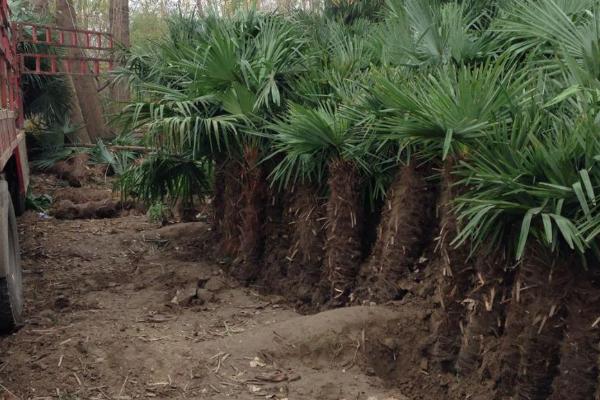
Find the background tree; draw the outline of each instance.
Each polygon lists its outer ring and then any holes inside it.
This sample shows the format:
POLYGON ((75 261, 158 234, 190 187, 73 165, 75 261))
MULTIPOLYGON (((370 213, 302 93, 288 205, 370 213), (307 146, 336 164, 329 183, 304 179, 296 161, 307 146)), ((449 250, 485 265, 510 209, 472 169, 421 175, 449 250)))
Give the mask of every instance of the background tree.
MULTIPOLYGON (((122 52, 130 47, 130 29, 129 0, 110 0, 109 18, 110 24, 110 32, 113 37, 114 42, 122 52)), ((111 99, 118 104, 127 101, 129 98, 129 89, 126 82, 118 81, 111 86, 111 99)))
MULTIPOLYGON (((73 105, 74 114, 73 112, 74 119, 73 123, 82 123, 85 128, 86 136, 81 129, 78 139, 83 142, 95 141, 102 138, 106 138, 112 136, 106 124, 102 105, 98 93, 98 87, 95 80, 92 76, 70 76, 68 79, 72 82, 73 92, 73 100, 78 103, 73 105), (79 119, 79 114, 76 109, 81 109, 81 119, 79 119)), ((73 29, 77 27, 77 21, 75 9, 69 0, 57 0, 56 7, 56 23, 60 26, 69 29, 73 29)), ((82 50, 74 48, 68 50, 68 55, 75 58, 83 56, 82 50)))

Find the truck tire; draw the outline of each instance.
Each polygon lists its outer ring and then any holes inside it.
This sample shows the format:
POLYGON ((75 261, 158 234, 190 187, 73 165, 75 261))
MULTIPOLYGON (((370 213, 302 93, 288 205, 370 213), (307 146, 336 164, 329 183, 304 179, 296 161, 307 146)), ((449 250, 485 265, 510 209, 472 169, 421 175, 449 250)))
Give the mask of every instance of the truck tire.
POLYGON ((5 333, 13 330, 22 324, 23 297, 22 282, 22 277, 17 227, 15 213, 12 202, 7 183, 4 181, 0 180, 0 332, 5 333))
POLYGON ((21 192, 19 184, 20 179, 17 171, 16 162, 10 160, 5 169, 6 179, 8 185, 8 189, 12 200, 13 206, 16 216, 21 216, 26 210, 26 194, 21 192))

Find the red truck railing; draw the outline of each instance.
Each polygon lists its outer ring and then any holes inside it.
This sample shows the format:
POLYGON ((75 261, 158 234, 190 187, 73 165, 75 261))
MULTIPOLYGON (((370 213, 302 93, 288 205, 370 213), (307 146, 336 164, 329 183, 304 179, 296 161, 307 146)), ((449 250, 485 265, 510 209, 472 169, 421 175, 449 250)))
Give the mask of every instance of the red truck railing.
POLYGON ((19 57, 16 52, 16 44, 14 34, 10 20, 10 11, 8 5, 7 0, 0 0, 0 172, 12 156, 19 142, 19 130, 23 127, 22 102, 20 84, 19 57))
POLYGON ((19 22, 14 24, 14 30, 17 36, 17 42, 24 44, 41 45, 56 50, 58 54, 38 53, 19 53, 21 72, 25 74, 50 75, 68 74, 73 75, 97 75, 114 67, 110 56, 113 48, 113 36, 104 32, 89 30, 72 29, 32 23, 19 22), (83 55, 73 55, 69 52, 74 49, 86 50, 97 54, 93 56, 83 55))
POLYGON ((28 168, 23 129, 24 117, 20 79, 23 74, 44 75, 98 75, 112 69, 113 65, 112 59, 113 40, 111 35, 103 32, 88 30, 70 29, 24 22, 11 22, 11 13, 7 0, 0 0, 0 174, 6 171, 8 161, 19 179, 19 188, 21 195, 26 191, 28 180, 28 168), (40 47, 50 51, 43 53, 37 52, 40 47), (20 53, 20 49, 32 49, 20 53))

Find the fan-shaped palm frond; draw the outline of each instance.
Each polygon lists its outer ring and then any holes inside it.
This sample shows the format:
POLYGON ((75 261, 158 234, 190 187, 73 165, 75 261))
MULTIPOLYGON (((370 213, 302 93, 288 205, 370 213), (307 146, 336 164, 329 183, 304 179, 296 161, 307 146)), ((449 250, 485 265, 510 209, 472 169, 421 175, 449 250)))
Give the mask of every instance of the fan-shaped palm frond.
POLYGON ((497 22, 495 28, 501 35, 502 41, 508 44, 507 49, 514 54, 536 53, 541 61, 550 61, 543 64, 547 67, 557 67, 553 59, 565 60, 568 56, 580 62, 590 58, 592 51, 598 47, 600 35, 600 21, 597 10, 600 5, 596 0, 565 1, 551 0, 543 1, 527 0, 525 1, 514 1, 507 8, 497 22))
POLYGON ((119 177, 116 187, 125 197, 130 196, 151 203, 168 199, 174 203, 179 199, 190 201, 194 195, 206 195, 210 193, 211 185, 212 164, 205 159, 199 160, 193 158, 190 154, 178 156, 170 154, 156 153, 146 158, 139 166, 130 168, 119 177))
POLYGON ((457 146, 471 144, 475 139, 485 136, 487 130, 495 125, 511 118, 511 112, 530 99, 531 94, 526 90, 529 84, 524 73, 518 71, 506 61, 487 62, 477 67, 462 67, 448 66, 437 68, 429 74, 419 74, 401 78, 401 82, 384 77, 379 78, 375 94, 385 108, 382 114, 387 115, 379 124, 379 129, 388 132, 390 136, 403 140, 420 142, 425 145, 432 144, 443 151, 444 156, 457 146))
POLYGON ((272 136, 274 151, 273 157, 281 156, 282 160, 273 170, 272 179, 286 187, 290 187, 298 181, 309 182, 324 182, 328 162, 334 158, 339 158, 352 160, 368 171, 368 166, 365 160, 366 156, 364 135, 353 126, 352 120, 338 107, 330 103, 323 103, 317 108, 309 108, 296 104, 290 104, 289 115, 271 126, 271 130, 276 133, 272 136))
POLYGON ((597 171, 597 155, 600 151, 600 140, 596 134, 598 127, 591 114, 574 121, 537 110, 521 115, 512 123, 508 122, 494 127, 486 141, 458 167, 458 175, 462 177, 461 184, 468 189, 457 200, 457 211, 464 227, 454 242, 461 243, 468 239, 476 246, 486 242, 498 246, 508 242, 518 259, 522 256, 528 240, 536 240, 555 250, 565 246, 583 253, 590 247, 594 247, 597 233, 591 227, 600 225, 600 212, 596 205, 600 199, 600 176, 597 171), (583 232, 592 232, 586 236, 583 232))
POLYGON ((395 65, 410 65, 415 66, 434 65, 452 63, 460 64, 483 59, 495 50, 492 33, 484 27, 488 13, 473 5, 470 1, 445 3, 438 0, 406 0, 402 2, 390 1, 388 5, 389 10, 387 19, 374 31, 374 44, 379 50, 383 62, 395 65))

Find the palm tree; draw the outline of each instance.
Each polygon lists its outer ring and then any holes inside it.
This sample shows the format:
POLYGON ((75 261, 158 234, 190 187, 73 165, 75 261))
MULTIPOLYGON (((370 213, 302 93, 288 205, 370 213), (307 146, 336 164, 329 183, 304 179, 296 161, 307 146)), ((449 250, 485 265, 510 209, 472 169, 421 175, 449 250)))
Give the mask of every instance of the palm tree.
POLYGON ((307 42, 294 20, 273 14, 259 14, 249 9, 224 20, 209 15, 201 20, 189 19, 178 20, 171 27, 171 36, 149 53, 160 53, 155 56, 133 56, 130 61, 128 79, 137 90, 138 96, 123 112, 130 128, 144 126, 151 144, 176 153, 189 151, 195 156, 206 156, 215 163, 217 181, 215 185, 216 229, 221 238, 222 250, 237 258, 236 274, 245 281, 255 279, 262 246, 261 229, 264 217, 266 175, 260 162, 265 141, 247 133, 257 130, 276 115, 289 91, 290 83, 306 69, 310 58, 304 57, 303 50, 307 42))
POLYGON ((273 177, 288 184, 300 183, 321 185, 326 181, 329 193, 326 209, 326 217, 325 273, 330 285, 330 295, 333 304, 343 304, 348 300, 361 259, 362 209, 360 186, 362 171, 368 169, 365 161, 366 153, 364 135, 353 126, 352 119, 348 117, 340 106, 330 102, 324 102, 318 106, 311 108, 291 103, 289 116, 272 127, 277 133, 273 136, 275 152, 282 154, 283 160, 274 168, 273 177))
MULTIPOLYGON (((420 148, 412 146, 405 136, 400 140, 391 140, 387 134, 396 130, 398 121, 391 124, 380 124, 391 114, 404 118, 404 107, 415 109, 421 105, 408 105, 388 100, 401 92, 405 92, 403 88, 414 89, 411 81, 427 79, 423 70, 446 66, 474 64, 484 59, 493 51, 493 36, 485 29, 484 22, 488 15, 468 3, 450 2, 446 4, 436 1, 409 1, 403 2, 388 1, 387 17, 373 28, 370 43, 378 61, 384 68, 375 80, 386 83, 380 85, 373 107, 382 111, 370 119, 374 124, 374 131, 384 133, 373 135, 380 148, 390 148, 384 163, 401 163, 392 184, 388 189, 384 213, 373 253, 361 271, 361 282, 355 296, 359 302, 382 302, 394 299, 400 294, 399 282, 409 271, 428 245, 431 231, 435 224, 433 219, 436 190, 428 179, 433 173, 434 164, 428 156, 423 157, 420 148)), ((405 130, 413 129, 405 126, 405 130)))
POLYGON ((356 152, 365 151, 359 137, 363 138, 366 133, 358 128, 348 107, 366 97, 359 80, 369 68, 370 54, 362 35, 364 27, 324 19, 318 16, 298 15, 298 21, 311 29, 305 29, 313 34, 311 41, 312 67, 294 82, 288 115, 272 127, 273 153, 269 160, 279 160, 270 177, 275 184, 292 192, 291 213, 294 217, 288 272, 289 286, 304 301, 319 305, 332 297, 340 304, 344 303, 354 282, 357 266, 362 256, 361 226, 362 202, 361 184, 363 166, 359 162, 366 154, 348 154, 349 148, 354 147, 356 152), (319 282, 320 277, 331 284, 329 289, 319 282), (321 199, 329 191, 329 199, 326 206, 321 199), (323 218, 327 221, 327 235, 323 226, 323 218), (324 276, 322 270, 323 258, 326 272, 324 276), (319 256, 325 246, 325 257, 319 256))
MULTIPOLYGON (((587 177, 588 161, 580 161, 595 148, 593 134, 567 134, 563 132, 592 132, 597 129, 591 121, 595 112, 592 107, 598 86, 598 27, 597 1, 581 1, 569 2, 550 0, 543 2, 514 2, 500 14, 501 18, 494 24, 507 51, 524 60, 532 67, 543 74, 543 85, 538 85, 539 105, 545 112, 534 112, 525 123, 525 128, 515 125, 514 131, 525 132, 528 127, 542 132, 542 144, 536 143, 534 154, 540 158, 521 166, 522 171, 536 171, 536 182, 560 181, 563 187, 568 183, 572 194, 547 192, 542 196, 550 202, 563 196, 576 196, 579 202, 572 202, 568 212, 561 205, 551 216, 542 209, 538 215, 534 210, 523 221, 527 226, 540 217, 548 233, 527 246, 522 241, 518 251, 525 253, 516 278, 511 305, 508 311, 504 338, 501 348, 501 373, 499 379, 499 392, 504 395, 541 396, 550 391, 550 382, 555 371, 562 334, 567 338, 561 347, 559 373, 553 383, 552 398, 590 398, 594 390, 595 377, 593 373, 595 354, 584 356, 574 362, 573 348, 584 349, 594 338, 595 333, 588 328, 593 317, 589 311, 595 305, 593 296, 588 296, 590 285, 587 274, 580 269, 571 267, 574 277, 569 277, 570 271, 558 268, 553 272, 547 271, 551 256, 560 260, 557 264, 578 265, 573 254, 558 248, 574 246, 578 250, 571 253, 588 253, 581 241, 593 240, 593 229, 585 233, 573 224, 574 213, 586 210, 585 195, 593 197, 594 177, 587 177), (544 319, 546 325, 538 327, 541 334, 534 332, 527 316, 544 314, 538 307, 560 304, 559 292, 566 292, 563 296, 566 305, 544 319), (536 250, 538 243, 550 239, 552 233, 554 253, 536 250), (545 157, 559 157, 560 161, 553 163, 554 172, 542 171, 545 157), (571 290, 557 289, 557 285, 568 279, 575 279, 571 290), (566 136, 582 140, 576 151, 566 136), (537 288, 521 294, 520 288, 538 284, 537 288), (543 155, 538 146, 548 146, 543 155), (566 326, 555 318, 566 318, 566 326), (553 229, 553 223, 562 227, 553 229), (559 144, 546 144, 556 140, 559 144)), ((588 215, 586 219, 595 220, 588 215)))
MULTIPOLYGON (((565 116, 555 116, 545 113, 519 118, 514 125, 501 126, 492 134, 496 140, 462 163, 458 171, 468 190, 457 199, 459 219, 465 224, 457 240, 469 240, 476 247, 484 243, 495 248, 504 247, 521 262, 506 328, 506 334, 511 346, 519 346, 519 351, 507 352, 500 390, 520 396, 540 396, 549 393, 563 329, 563 320, 567 315, 565 303, 570 295, 581 300, 581 293, 576 292, 572 295, 568 289, 573 273, 584 276, 581 262, 597 248, 596 231, 588 229, 593 225, 597 226, 600 217, 596 208, 599 179, 592 154, 597 154, 599 142, 596 124, 593 119, 595 111, 573 120, 565 116), (515 388, 508 387, 516 382, 515 388)), ((580 309, 571 314, 570 333, 580 340, 589 340, 578 330, 593 324, 594 314, 583 314, 580 309)), ((589 398, 595 387, 595 381, 587 380, 585 390, 581 385, 576 391, 589 393, 579 398, 589 398)), ((559 377, 555 385, 562 388, 563 394, 573 373, 570 369, 567 376, 559 377)), ((583 366, 580 373, 585 374, 583 366)))
POLYGON ((438 360, 451 366, 460 346, 458 339, 464 312, 461 295, 469 289, 473 265, 468 261, 468 253, 450 245, 458 233, 458 225, 452 207, 452 202, 460 188, 454 184, 453 169, 457 162, 477 151, 478 141, 485 137, 488 129, 503 121, 510 120, 512 108, 520 106, 527 93, 523 75, 515 73, 515 68, 505 60, 483 62, 480 66, 457 66, 450 65, 436 68, 430 73, 423 73, 398 82, 385 77, 379 80, 376 90, 377 96, 384 105, 387 116, 378 125, 390 136, 419 147, 428 159, 435 160, 443 164, 440 176, 440 196, 438 201, 439 237, 437 264, 442 276, 439 289, 443 311, 437 333, 438 341, 434 350, 438 360))

